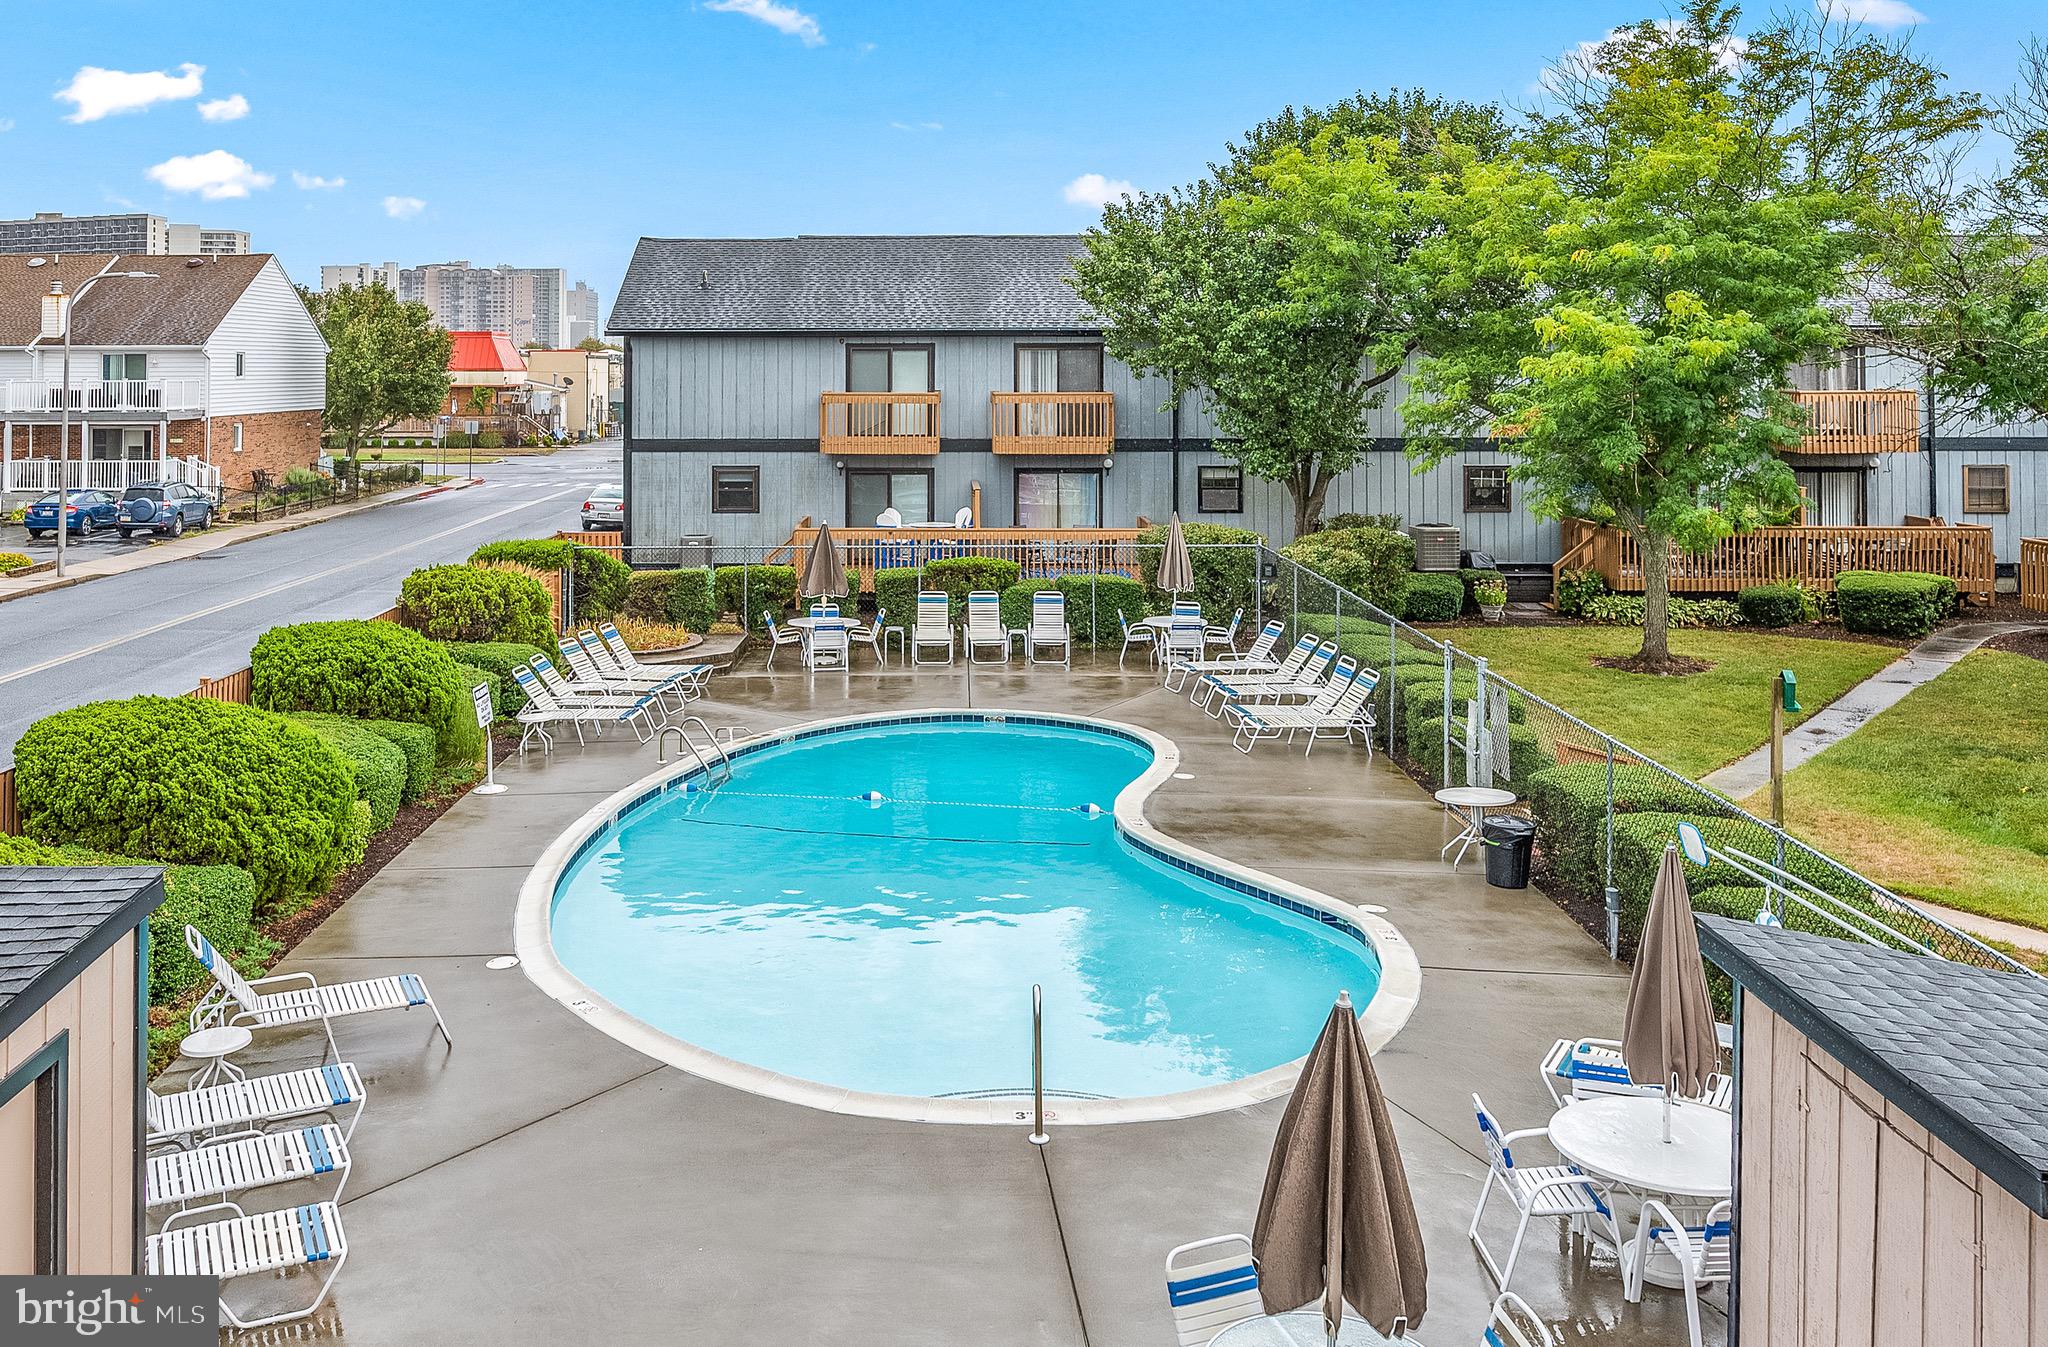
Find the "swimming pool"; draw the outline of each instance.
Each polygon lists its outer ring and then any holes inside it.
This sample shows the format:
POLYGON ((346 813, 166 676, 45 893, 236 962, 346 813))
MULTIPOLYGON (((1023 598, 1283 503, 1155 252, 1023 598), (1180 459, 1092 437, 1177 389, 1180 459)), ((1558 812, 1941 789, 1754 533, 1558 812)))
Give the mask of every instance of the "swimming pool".
POLYGON ((522 897, 520 952, 531 977, 613 1034, 699 1074, 845 1111, 972 1120, 1010 1119, 1030 1084, 1030 987, 1044 986, 1046 1083, 1064 1121, 1183 1114, 1277 1093, 1314 1038, 1338 989, 1349 989, 1369 1028, 1390 1034, 1412 1002, 1412 957, 1389 925, 1357 910, 1187 848, 1142 821, 1141 799, 1178 764, 1173 745, 1140 729, 1073 717, 933 712, 825 723, 745 746, 727 779, 710 782, 693 767, 656 776, 607 801, 553 846, 522 897), (1384 988, 1390 951, 1398 987, 1384 988))

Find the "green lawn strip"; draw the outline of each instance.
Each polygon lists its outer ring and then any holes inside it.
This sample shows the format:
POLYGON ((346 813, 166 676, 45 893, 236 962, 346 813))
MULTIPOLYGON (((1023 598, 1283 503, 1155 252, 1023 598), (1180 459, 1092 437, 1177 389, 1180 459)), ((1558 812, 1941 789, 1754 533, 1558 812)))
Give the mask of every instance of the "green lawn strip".
POLYGON ((1713 663, 1707 672, 1680 677, 1627 673, 1592 665, 1593 657, 1628 657, 1640 648, 1641 634, 1632 628, 1576 627, 1439 629, 1432 634, 1486 660, 1501 675, 1672 768, 1696 777, 1739 758, 1766 740, 1771 677, 1782 667, 1795 670, 1803 713, 1788 720, 1795 725, 1895 659, 1900 649, 1884 645, 1727 630, 1685 630, 1671 633, 1672 653, 1713 663))
POLYGON ((1979 650, 1791 773, 1787 779, 1787 823, 1790 830, 1906 896, 2048 929, 2048 663, 2009 653, 1979 650))

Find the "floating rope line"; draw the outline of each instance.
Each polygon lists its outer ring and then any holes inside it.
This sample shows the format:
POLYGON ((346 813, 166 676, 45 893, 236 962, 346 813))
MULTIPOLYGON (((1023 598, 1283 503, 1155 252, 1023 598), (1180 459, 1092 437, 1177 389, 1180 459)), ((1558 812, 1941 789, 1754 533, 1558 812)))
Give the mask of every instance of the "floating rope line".
POLYGON ((835 836, 906 842, 932 842, 1018 847, 1087 848, 1095 844, 1088 841, 1051 841, 1007 838, 1003 839, 936 835, 908 835, 897 833, 799 827, 703 818, 685 814, 678 816, 678 821, 694 825, 753 830, 812 836, 835 836))
POLYGON ((1077 813, 1096 816, 1107 812, 1092 802, 1074 806, 1058 806, 1000 802, 888 798, 877 791, 855 796, 797 793, 741 791, 725 788, 714 792, 705 792, 706 798, 727 799, 738 798, 846 803, 850 801, 875 805, 890 804, 920 807, 955 807, 1053 813, 1077 813))

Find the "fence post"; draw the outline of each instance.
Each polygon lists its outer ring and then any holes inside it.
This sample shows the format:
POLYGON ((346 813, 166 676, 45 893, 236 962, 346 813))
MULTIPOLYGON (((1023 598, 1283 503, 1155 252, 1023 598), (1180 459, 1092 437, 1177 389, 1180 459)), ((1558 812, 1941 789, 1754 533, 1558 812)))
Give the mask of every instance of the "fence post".
POLYGON ((1443 645, 1442 704, 1441 712, 1443 727, 1440 766, 1440 786, 1451 786, 1450 750, 1452 739, 1454 650, 1450 641, 1446 640, 1443 645))
POLYGON ((1397 715, 1396 698, 1399 685, 1395 676, 1396 666, 1397 619, 1390 612, 1387 629, 1389 641, 1385 667, 1383 671, 1387 693, 1386 703, 1387 707, 1386 745, 1389 758, 1393 758, 1395 751, 1395 720, 1397 715))
POLYGON ((1607 942, 1611 960, 1619 958, 1618 950, 1620 915, 1620 896, 1614 881, 1614 804, 1615 742, 1610 736, 1605 739, 1606 757, 1604 891, 1603 895, 1607 927, 1607 942))
POLYGON ((573 630, 574 616, 574 591, 573 568, 565 566, 559 570, 561 595, 560 614, 561 630, 565 632, 573 630))
MULTIPOLYGON (((1101 560, 1099 556, 1093 559, 1099 564, 1090 572, 1089 605, 1089 626, 1090 648, 1093 649, 1097 641, 1098 623, 1097 596, 1096 592, 1097 574, 1101 560)), ((1027 647, 1027 656, 1031 653, 1027 647)), ((1071 660, 1071 651, 1068 656, 1071 660)))
POLYGON ((1255 632, 1263 629, 1263 592, 1264 550, 1262 545, 1253 544, 1247 545, 1252 552, 1254 583, 1255 632))
POLYGON ((1297 564, 1291 568, 1290 574, 1292 590, 1292 599, 1289 615, 1289 624, 1297 638, 1301 629, 1299 594, 1299 577, 1301 567, 1297 564))

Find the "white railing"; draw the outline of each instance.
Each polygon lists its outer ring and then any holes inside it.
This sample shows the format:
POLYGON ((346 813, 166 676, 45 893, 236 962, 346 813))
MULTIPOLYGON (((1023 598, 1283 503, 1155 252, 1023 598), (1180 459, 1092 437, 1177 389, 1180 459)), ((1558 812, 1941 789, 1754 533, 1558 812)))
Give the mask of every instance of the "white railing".
POLYGON ((137 411, 159 413, 196 412, 204 408, 204 380, 195 376, 163 379, 74 380, 67 393, 59 380, 0 380, 0 411, 29 414, 62 412, 67 401, 73 413, 137 411))
MULTIPOLYGON (((70 489, 122 490, 131 485, 169 481, 182 481, 217 496, 221 483, 221 470, 195 457, 156 459, 68 459, 63 462, 64 485, 70 489)), ((15 458, 0 463, 0 492, 47 492, 58 488, 59 463, 53 458, 15 458)))
POLYGON ((219 468, 194 456, 168 458, 165 462, 162 480, 168 482, 183 482, 219 499, 222 485, 222 474, 219 468))

